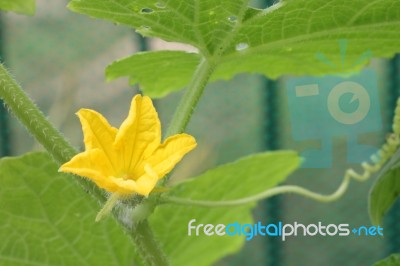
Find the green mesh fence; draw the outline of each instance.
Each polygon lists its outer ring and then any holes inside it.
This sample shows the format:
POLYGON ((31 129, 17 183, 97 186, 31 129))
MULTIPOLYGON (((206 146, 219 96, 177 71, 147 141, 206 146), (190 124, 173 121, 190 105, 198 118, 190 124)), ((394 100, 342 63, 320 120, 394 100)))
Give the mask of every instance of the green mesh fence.
MULTIPOLYGON (((279 90, 277 81, 268 80, 266 77, 264 80, 265 87, 264 91, 265 99, 265 135, 264 144, 266 150, 279 150, 279 124, 278 120, 279 118, 278 107, 279 105, 277 88, 279 90)), ((267 250, 266 255, 268 259, 267 265, 276 266, 282 265, 282 257, 283 259, 281 240, 278 238, 267 238, 265 239, 267 250)), ((266 217, 268 222, 276 224, 281 220, 283 211, 282 206, 282 196, 277 196, 263 202, 266 207, 266 217)), ((268 7, 274 4, 274 1, 270 0, 266 0, 262 8, 268 7)))
MULTIPOLYGON (((265 100, 265 149, 270 151, 279 149, 279 128, 278 117, 279 119, 278 107, 279 106, 277 89, 279 89, 277 82, 266 79, 264 81, 265 86, 264 90, 265 100)), ((266 220, 270 223, 278 224, 282 217, 283 210, 282 207, 282 196, 277 196, 263 202, 266 208, 266 220)), ((280 238, 265 238, 267 251, 266 253, 269 262, 268 265, 282 265, 282 244, 280 238)))
MULTIPOLYGON (((65 9, 65 2, 38 0, 38 12, 35 18, 6 14, 3 19, 0 43, 4 48, 6 62, 22 85, 55 124, 77 147, 81 146, 82 137, 79 123, 74 114, 81 106, 100 110, 114 125, 118 125, 124 117, 135 89, 129 86, 125 78, 108 84, 104 82, 104 68, 114 60, 145 49, 183 49, 179 45, 167 43, 152 39, 144 40, 136 37, 130 29, 73 14, 65 9)), ((242 74, 227 82, 217 82, 208 86, 187 131, 197 137, 199 145, 195 152, 189 155, 174 173, 173 180, 177 181, 199 173, 210 167, 231 161, 254 152, 279 149, 302 149, 301 145, 292 139, 287 99, 283 81, 291 77, 283 77, 280 81, 272 82, 262 77, 242 74)), ((245 244, 241 252, 224 258, 218 265, 369 265, 391 252, 398 251, 400 227, 398 223, 400 216, 400 208, 398 203, 385 219, 385 238, 296 237, 284 242, 277 238, 258 237, 245 244)), ((369 225, 367 206, 368 191, 373 183, 373 179, 363 183, 352 182, 348 192, 340 201, 328 204, 319 203, 293 195, 287 195, 260 203, 254 211, 255 221, 273 222, 280 221, 291 223, 295 221, 307 224, 319 221, 326 223, 350 223, 354 225, 369 225)), ((300 185, 322 193, 329 193, 336 189, 346 168, 358 166, 345 162, 346 148, 344 139, 335 139, 334 144, 334 165, 328 169, 301 169, 291 176, 287 183, 300 185)), ((379 77, 379 89, 384 127, 382 131, 365 137, 377 146, 381 144, 390 127, 394 103, 399 94, 399 58, 391 61, 377 60, 373 62, 372 67, 379 77)), ((2 157, 11 153, 18 155, 28 151, 41 149, 12 116, 8 118, 1 103, 0 112, 0 144, 2 157)), ((167 125, 182 93, 176 93, 156 102, 163 125, 167 125)))

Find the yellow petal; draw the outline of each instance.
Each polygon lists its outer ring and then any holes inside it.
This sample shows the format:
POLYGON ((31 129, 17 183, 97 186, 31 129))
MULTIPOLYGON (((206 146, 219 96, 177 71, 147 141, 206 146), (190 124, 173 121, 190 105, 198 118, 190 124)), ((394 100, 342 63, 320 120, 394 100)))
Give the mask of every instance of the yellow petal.
POLYGON ((128 179, 126 179, 111 177, 111 181, 116 185, 116 188, 114 192, 123 195, 127 194, 131 194, 136 193, 138 189, 136 188, 138 187, 135 181, 128 179))
POLYGON ((109 177, 114 175, 113 169, 107 157, 103 151, 99 149, 92 149, 87 151, 80 153, 75 156, 68 162, 64 164, 60 167, 59 171, 64 172, 71 173, 85 177, 93 181, 100 187, 110 192, 115 192, 119 188, 109 177))
POLYGON ((159 178, 155 171, 147 164, 144 169, 146 173, 140 177, 136 180, 117 178, 112 177, 111 179, 118 187, 115 192, 119 194, 130 194, 137 193, 147 197, 152 190, 153 190, 156 185, 159 178))
POLYGON ((125 172, 130 173, 134 172, 135 166, 144 159, 150 156, 159 145, 161 140, 161 128, 159 118, 150 98, 146 96, 136 95, 132 101, 128 117, 126 119, 122 124, 118 132, 114 143, 116 151, 122 155, 122 161, 125 163, 124 168, 125 172))
POLYGON ((113 166, 116 172, 118 168, 117 156, 113 148, 112 144, 114 141, 118 130, 110 125, 106 119, 99 113, 93 110, 87 109, 81 109, 77 114, 81 122, 84 135, 85 150, 95 149, 97 148, 103 150, 108 159, 113 166))
POLYGON ((157 183, 159 179, 159 177, 155 171, 154 170, 149 164, 146 164, 144 168, 146 174, 142 176, 136 181, 140 189, 139 193, 146 196, 153 190, 157 183))
POLYGON ((153 168, 157 175, 161 178, 171 171, 174 167, 183 157, 187 153, 196 147, 197 144, 195 140, 192 136, 185 134, 179 134, 167 138, 165 142, 157 148, 157 149, 154 153, 147 161, 153 168))

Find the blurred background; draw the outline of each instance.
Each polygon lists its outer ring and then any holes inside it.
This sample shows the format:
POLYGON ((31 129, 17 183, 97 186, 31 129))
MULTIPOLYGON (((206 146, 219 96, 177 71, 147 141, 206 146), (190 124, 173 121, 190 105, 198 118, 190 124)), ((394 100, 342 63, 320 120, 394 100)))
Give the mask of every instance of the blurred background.
MULTIPOLYGON (((74 113, 82 107, 98 110, 115 126, 119 125, 126 116, 132 96, 138 92, 139 87, 128 86, 128 79, 120 79, 109 83, 105 82, 104 70, 107 65, 116 60, 142 50, 176 49, 192 50, 194 48, 153 39, 143 39, 131 29, 73 13, 65 8, 67 1, 53 1, 37 0, 38 8, 35 17, 1 13, 1 56, 23 88, 30 95, 49 118, 76 147, 82 147, 82 135, 79 122, 74 113)), ((213 166, 232 161, 252 153, 268 150, 287 149, 302 150, 320 145, 318 139, 304 142, 295 142, 292 132, 292 124, 285 85, 290 76, 274 81, 255 75, 242 74, 227 82, 217 82, 209 85, 188 127, 188 132, 198 139, 199 147, 186 158, 172 175, 175 181, 195 175, 213 166)), ((305 237, 289 238, 286 242, 273 238, 258 238, 246 243, 241 252, 225 258, 216 265, 369 265, 393 252, 400 251, 400 226, 396 221, 400 221, 400 209, 397 204, 385 218, 384 237, 305 237)), ((365 183, 352 182, 348 191, 341 200, 328 204, 319 203, 294 195, 283 195, 261 203, 254 211, 255 220, 260 220, 266 223, 281 221, 291 223, 348 223, 352 226, 370 226, 367 209, 368 192, 373 182, 373 178, 365 183)), ((369 67, 377 73, 382 126, 380 130, 359 137, 369 144, 380 147, 389 131, 396 99, 400 93, 400 71, 399 58, 380 60, 374 59, 369 67)), ((333 167, 322 169, 301 169, 291 176, 286 183, 300 185, 320 193, 330 193, 337 189, 346 168, 353 167, 359 169, 358 165, 348 164, 346 158, 346 136, 333 138, 333 167)), ((12 115, 7 114, 4 108, 0 110, 1 156, 13 156, 41 148, 12 115)), ((168 124, 182 94, 176 93, 155 102, 164 128, 168 124)), ((253 6, 264 7, 271 5, 270 1, 257 1, 253 6)), ((329 130, 329 124, 323 130, 329 130)))

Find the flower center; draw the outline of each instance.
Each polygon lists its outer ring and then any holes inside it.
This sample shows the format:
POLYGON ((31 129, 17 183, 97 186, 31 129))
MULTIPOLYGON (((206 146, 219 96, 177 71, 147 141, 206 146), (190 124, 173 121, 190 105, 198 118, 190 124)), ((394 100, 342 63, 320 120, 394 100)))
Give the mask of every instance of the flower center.
POLYGON ((122 178, 124 180, 131 180, 135 181, 136 179, 131 175, 127 174, 123 174, 118 178, 122 178))

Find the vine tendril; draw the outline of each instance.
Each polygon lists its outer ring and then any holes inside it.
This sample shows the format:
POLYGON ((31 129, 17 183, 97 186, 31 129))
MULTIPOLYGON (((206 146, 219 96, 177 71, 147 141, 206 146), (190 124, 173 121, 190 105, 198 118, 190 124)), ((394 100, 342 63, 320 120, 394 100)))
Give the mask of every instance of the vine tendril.
POLYGON ((393 131, 387 138, 385 142, 379 151, 370 157, 371 163, 366 162, 360 163, 363 170, 361 174, 351 168, 346 170, 342 182, 334 193, 326 195, 320 194, 298 186, 287 185, 275 187, 249 197, 231 200, 217 201, 196 200, 164 195, 161 200, 162 203, 172 203, 184 205, 191 205, 205 207, 222 207, 246 204, 265 199, 280 194, 289 193, 293 193, 322 202, 331 202, 339 199, 346 191, 351 179, 354 179, 361 182, 369 179, 371 175, 379 171, 382 167, 394 154, 400 146, 400 97, 397 101, 392 127, 393 131))

